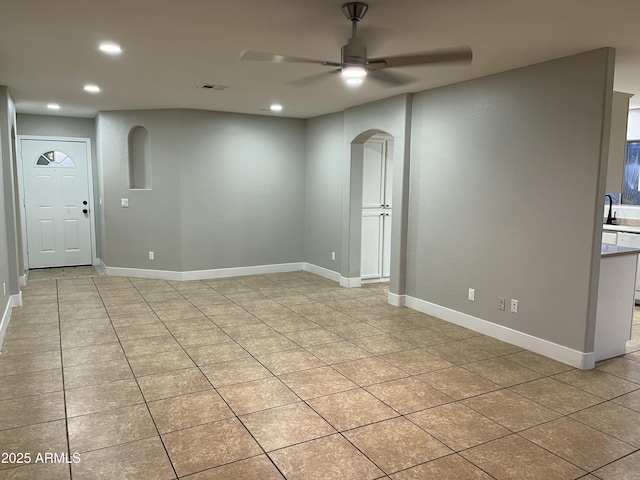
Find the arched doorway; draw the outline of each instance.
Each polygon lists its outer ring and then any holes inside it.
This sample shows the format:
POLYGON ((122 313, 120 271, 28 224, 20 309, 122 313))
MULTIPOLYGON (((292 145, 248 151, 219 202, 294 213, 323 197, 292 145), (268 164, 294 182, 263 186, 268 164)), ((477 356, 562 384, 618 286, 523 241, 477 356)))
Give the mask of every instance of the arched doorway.
POLYGON ((394 139, 391 135, 380 133, 376 133, 365 142, 363 154, 361 244, 361 265, 360 274, 362 283, 385 282, 390 280, 391 272, 391 242, 393 198, 392 200, 394 139))
MULTIPOLYGON (((348 239, 343 245, 342 285, 348 287, 356 287, 361 285, 363 281, 382 280, 394 282, 394 277, 400 272, 398 252, 403 251, 401 244, 404 239, 393 232, 396 227, 401 229, 396 233, 401 233, 402 214, 396 219, 391 214, 391 208, 397 202, 400 207, 395 211, 402 212, 402 188, 393 189, 392 185, 404 175, 404 162, 393 161, 398 158, 397 149, 393 136, 383 130, 373 129, 364 132, 355 137, 350 144, 350 153, 347 195, 345 199, 348 212, 345 216, 344 228, 348 239), (363 247, 363 243, 367 245, 367 234, 377 232, 384 237, 385 233, 384 225, 386 216, 386 238, 381 238, 379 244, 371 248, 380 252, 377 263, 386 275, 375 276, 371 273, 363 270, 363 247), (388 185, 381 185, 377 191, 378 199, 377 210, 374 209, 376 192, 365 188, 365 176, 371 176, 371 172, 379 167, 379 175, 373 175, 373 179, 388 185), (363 219, 367 214, 368 209, 371 214, 379 216, 376 221, 365 222, 365 236, 363 236, 363 219), (377 249, 387 245, 386 257, 383 250, 377 249), (387 152, 391 161, 387 164, 387 152), (375 153, 380 157, 374 161, 375 153), (365 156, 368 164, 365 168, 365 156)), ((404 159, 404 149, 400 158, 404 159)))

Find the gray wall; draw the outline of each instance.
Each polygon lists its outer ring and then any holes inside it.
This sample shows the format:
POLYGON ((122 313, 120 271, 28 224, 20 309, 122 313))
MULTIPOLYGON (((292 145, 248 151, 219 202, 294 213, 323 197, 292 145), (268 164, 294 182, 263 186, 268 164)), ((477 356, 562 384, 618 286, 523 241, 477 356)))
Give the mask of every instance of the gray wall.
POLYGON ((186 271, 217 268, 265 265, 304 261, 304 124, 303 120, 199 111, 182 111, 181 116, 180 145, 182 149, 180 167, 181 195, 182 269, 186 271))
POLYGON ((156 110, 150 111, 100 113, 97 122, 98 161, 104 208, 104 261, 107 266, 179 271, 201 270, 303 261, 304 251, 304 124, 303 120, 188 110, 156 110), (128 189, 127 137, 130 129, 139 124, 150 132, 152 190, 132 190, 128 189), (120 198, 129 198, 129 209, 120 208, 120 198), (149 250, 156 252, 156 260, 148 261, 149 250))
POLYGON ((180 110, 160 111, 102 112, 97 117, 98 168, 101 182, 100 191, 104 213, 101 217, 104 240, 102 259, 106 266, 181 271, 180 193, 180 165, 185 155, 180 135, 182 131, 180 110), (130 129, 140 125, 149 130, 150 142, 152 190, 129 190, 128 137, 130 129), (130 208, 120 208, 123 197, 129 200, 130 208), (149 250, 156 252, 156 261, 148 261, 149 250))
POLYGON ((591 351, 597 283, 604 190, 601 159, 609 119, 607 109, 611 98, 613 71, 613 50, 602 49, 414 95, 413 101, 407 292, 411 296, 581 351, 591 351), (520 311, 517 315, 497 310, 497 297, 520 299, 520 311), (469 287, 475 288, 475 303, 466 300, 469 287))
POLYGON ((5 283, 6 287, 6 295, 0 290, 0 319, 1 319, 10 301, 10 295, 19 293, 18 275, 22 275, 23 271, 19 265, 17 225, 15 214, 15 193, 13 159, 12 132, 15 128, 15 108, 7 87, 0 87, 0 289, 5 283))
POLYGON ((88 138, 92 139, 92 144, 95 144, 95 124, 94 119, 88 118, 78 118, 40 115, 22 114, 18 114, 17 119, 19 135, 32 135, 62 137, 73 137, 88 138))
POLYGON ((341 232, 342 226, 342 182, 344 155, 344 113, 338 113, 308 120, 306 123, 305 140, 306 181, 305 186, 305 246, 304 257, 306 262, 337 272, 340 271, 342 248, 341 232), (336 252, 336 261, 331 261, 331 252, 336 252))

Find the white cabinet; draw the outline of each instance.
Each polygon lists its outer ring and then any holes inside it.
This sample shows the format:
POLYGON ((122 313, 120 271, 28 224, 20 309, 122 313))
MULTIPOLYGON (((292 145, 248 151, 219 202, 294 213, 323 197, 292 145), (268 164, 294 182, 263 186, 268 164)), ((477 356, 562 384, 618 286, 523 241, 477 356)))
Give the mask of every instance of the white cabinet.
POLYGON ((364 144, 363 171, 363 181, 361 247, 361 279, 366 280, 381 280, 390 277, 391 234, 392 214, 392 199, 393 142, 391 137, 382 137, 374 136, 364 144))
MULTIPOLYGON (((632 248, 640 248, 640 234, 631 233, 623 232, 617 232, 617 246, 632 248)), ((636 272, 635 293, 635 300, 640 302, 640 269, 636 272)))
POLYGON ((634 288, 638 259, 638 250, 617 254, 615 246, 603 246, 600 268, 594 346, 595 362, 625 354, 626 343, 631 337, 634 307, 634 288))
POLYGON ((617 245, 617 232, 607 231, 603 231, 602 236, 602 242, 603 244, 612 245, 617 245))

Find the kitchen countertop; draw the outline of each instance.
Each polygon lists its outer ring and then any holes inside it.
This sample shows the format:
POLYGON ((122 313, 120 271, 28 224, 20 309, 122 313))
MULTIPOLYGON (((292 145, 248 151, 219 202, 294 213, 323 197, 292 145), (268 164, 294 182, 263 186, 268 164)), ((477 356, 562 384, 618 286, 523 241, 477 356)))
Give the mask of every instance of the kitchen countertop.
POLYGON ((603 230, 608 231, 621 232, 636 233, 640 233, 640 226, 630 225, 615 225, 603 224, 603 230))
POLYGON ((636 254, 640 254, 640 248, 633 248, 613 245, 605 244, 601 244, 601 257, 607 257, 625 255, 636 254))

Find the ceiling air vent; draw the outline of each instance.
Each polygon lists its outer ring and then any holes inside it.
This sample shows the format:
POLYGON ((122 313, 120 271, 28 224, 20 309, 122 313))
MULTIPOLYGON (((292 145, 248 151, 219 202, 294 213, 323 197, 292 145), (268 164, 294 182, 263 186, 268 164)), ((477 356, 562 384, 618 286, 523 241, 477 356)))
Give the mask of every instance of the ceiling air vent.
POLYGON ((226 85, 216 84, 205 83, 205 84, 200 85, 199 88, 207 90, 221 91, 226 89, 230 87, 226 85))

